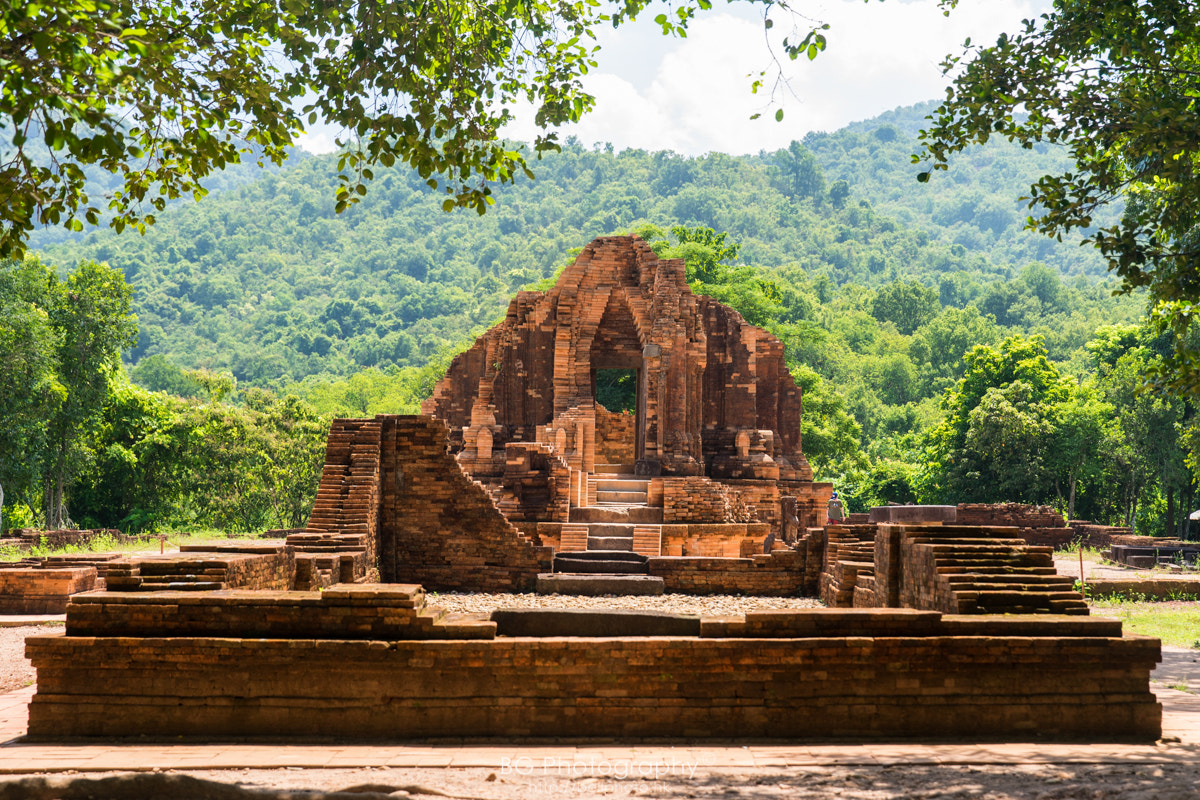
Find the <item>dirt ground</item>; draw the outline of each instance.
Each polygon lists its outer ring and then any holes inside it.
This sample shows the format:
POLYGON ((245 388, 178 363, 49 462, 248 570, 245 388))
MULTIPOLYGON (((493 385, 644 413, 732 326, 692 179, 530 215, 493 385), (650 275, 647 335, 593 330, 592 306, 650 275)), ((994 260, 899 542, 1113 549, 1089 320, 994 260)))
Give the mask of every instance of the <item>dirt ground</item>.
POLYGON ((35 635, 46 635, 62 629, 62 626, 24 626, 0 627, 0 694, 30 685, 34 682, 36 674, 31 664, 25 657, 25 637, 35 635))
MULTIPOLYGON (((1200 766, 1130 764, 1126 765, 1053 765, 955 766, 912 765, 739 769, 697 768, 693 774, 681 769, 674 774, 620 779, 587 773, 573 777, 542 774, 539 764, 527 775, 482 769, 280 770, 194 771, 185 774, 221 784, 223 791, 199 795, 175 790, 175 798, 237 796, 232 786, 241 785, 247 798, 283 797, 254 790, 272 789, 323 793, 351 789, 375 800, 397 790, 391 797, 447 796, 493 800, 557 800, 561 798, 614 798, 637 797, 666 798, 848 798, 852 800, 982 798, 1002 800, 1191 800, 1200 796, 1200 766)), ((0 800, 18 796, 5 789, 20 789, 19 776, 10 776, 0 783, 0 800)), ((97 800, 118 795, 88 790, 97 800)), ((95 780, 106 776, 91 773, 83 780, 95 780)))

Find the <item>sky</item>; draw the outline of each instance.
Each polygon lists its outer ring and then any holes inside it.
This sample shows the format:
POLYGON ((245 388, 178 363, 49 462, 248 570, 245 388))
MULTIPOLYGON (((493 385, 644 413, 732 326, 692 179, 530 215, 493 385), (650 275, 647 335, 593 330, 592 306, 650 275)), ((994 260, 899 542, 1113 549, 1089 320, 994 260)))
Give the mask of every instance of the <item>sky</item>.
MULTIPOLYGON (((639 148, 697 155, 714 151, 736 154, 775 150, 813 130, 831 131, 891 109, 941 97, 947 82, 939 65, 946 55, 961 52, 963 42, 992 43, 1001 31, 1018 31, 1022 20, 1044 12, 1048 0, 962 0, 947 18, 934 0, 795 0, 798 12, 830 24, 827 49, 814 60, 783 61, 788 87, 769 97, 769 92, 751 93, 751 75, 773 67, 758 3, 715 4, 692 21, 687 39, 664 36, 653 20, 659 9, 644 11, 635 24, 599 31, 598 67, 583 78, 585 88, 596 97, 596 109, 578 124, 560 129, 560 140, 574 134, 583 144, 610 143, 617 149, 639 148), (782 123, 773 118, 778 108, 785 112, 782 123)), ((504 131, 507 137, 528 142, 535 134, 532 109, 520 107, 517 121, 504 131)), ((332 131, 317 128, 300 143, 314 153, 333 150, 332 131)), ((773 31, 780 40, 789 30, 780 17, 773 31)))

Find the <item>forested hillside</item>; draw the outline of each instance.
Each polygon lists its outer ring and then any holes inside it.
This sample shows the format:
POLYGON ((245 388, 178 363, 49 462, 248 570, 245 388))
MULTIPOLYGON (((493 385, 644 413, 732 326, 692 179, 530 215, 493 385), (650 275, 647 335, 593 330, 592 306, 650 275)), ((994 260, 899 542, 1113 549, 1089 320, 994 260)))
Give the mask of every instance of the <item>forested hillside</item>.
MULTIPOLYGON (((162 489, 159 499, 104 500, 104 487, 143 485, 129 472, 143 441, 212 437, 209 453, 226 453, 224 431, 262 428, 263 441, 280 441, 305 416, 414 411, 454 351, 498 317, 516 288, 547 282, 591 237, 636 231, 662 255, 685 257, 694 290, 715 296, 785 340, 790 368, 805 389, 804 445, 819 476, 836 482, 854 508, 886 501, 1016 500, 1055 503, 1078 516, 1177 531, 1195 484, 1184 460, 1195 437, 1191 404, 1139 395, 1140 373, 1161 354, 1162 344, 1143 322, 1144 299, 1118 295, 1094 252, 1022 232, 1018 197, 1036 175, 1062 167, 1059 154, 995 144, 972 152, 929 185, 915 182, 913 133, 926 109, 917 106, 750 158, 713 154, 700 158, 569 145, 536 165, 537 179, 501 188, 488 214, 444 213, 439 196, 417 174, 396 170, 377 175, 365 198, 340 216, 333 213, 336 158, 312 156, 195 204, 176 204, 145 237, 99 233, 45 247, 42 258, 63 268, 83 258, 109 262, 132 283, 140 336, 127 357, 135 383, 195 399, 171 410, 132 385, 110 409, 112 441, 95 443, 96 467, 80 485, 91 519, 113 524, 138 509, 147 525, 168 522, 172 512, 146 512, 146 504, 185 507, 195 520, 208 474, 203 457, 188 463, 190 502, 162 489), (249 386, 300 396, 304 409, 253 391, 249 386), (108 460, 115 443, 132 455, 108 460), (219 389, 221 372, 238 382, 219 389)), ((260 498, 286 484, 260 467, 260 498)), ((160 445, 157 470, 174 469, 160 445)), ((221 474, 237 475, 239 467, 222 461, 221 474)))
MULTIPOLYGON (((818 161, 802 146, 749 159, 716 154, 691 160, 664 153, 593 151, 574 145, 538 163, 538 179, 500 188, 490 214, 441 211, 442 198, 415 173, 396 170, 378 176, 363 202, 340 215, 333 214, 336 157, 305 158, 239 189, 216 191, 202 203, 176 205, 143 237, 102 232, 43 250, 59 265, 90 257, 118 267, 132 284, 142 333, 130 361, 161 353, 182 367, 228 369, 242 382, 276 386, 314 374, 347 375, 364 366, 421 365, 438 349, 497 317, 515 288, 549 275, 592 237, 645 224, 709 226, 742 242, 741 262, 766 267, 797 267, 813 278, 876 287, 902 276, 937 288, 942 304, 962 307, 973 300, 1006 324, 1037 327, 1043 314, 1000 286, 1036 257, 1063 274, 1102 278, 1102 268, 1092 252, 1021 233, 1013 199, 1020 182, 1044 167, 1050 156, 997 145, 971 155, 949 180, 925 188, 914 181, 912 129, 921 109, 893 113, 895 121, 808 138, 818 161)), ((1056 324, 1045 327, 1054 347, 1060 338, 1056 324)))

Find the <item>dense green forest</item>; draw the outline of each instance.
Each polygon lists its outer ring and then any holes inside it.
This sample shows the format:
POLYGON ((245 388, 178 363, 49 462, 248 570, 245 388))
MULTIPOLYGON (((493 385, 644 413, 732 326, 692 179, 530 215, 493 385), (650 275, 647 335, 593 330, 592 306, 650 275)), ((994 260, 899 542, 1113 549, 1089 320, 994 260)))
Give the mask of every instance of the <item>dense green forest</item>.
MULTIPOLYGON (((536 164, 537 179, 498 188, 496 206, 485 215, 443 212, 440 197, 417 174, 398 169, 378 174, 363 202, 335 215, 336 157, 301 157, 252 181, 239 174, 199 204, 176 203, 145 236, 104 232, 41 239, 41 259, 66 274, 76 263, 103 262, 120 271, 131 286, 138 338, 109 376, 110 398, 87 441, 80 440, 70 499, 75 521, 141 527, 201 523, 244 529, 297 523, 305 498, 284 497, 286 485, 311 491, 320 454, 321 420, 332 415, 413 411, 456 351, 499 316, 516 288, 546 283, 595 235, 638 232, 661 254, 686 257, 694 290, 720 298, 785 341, 792 372, 805 389, 804 446, 820 478, 833 480, 856 509, 880 502, 1010 500, 1053 503, 1081 518, 1136 523, 1142 532, 1177 532, 1192 504, 1197 436, 1191 403, 1140 392, 1141 375, 1166 347, 1143 322, 1144 298, 1118 295, 1095 252, 1024 232, 1020 194, 1033 178, 1066 163, 1054 149, 1024 150, 998 142, 966 153, 953 171, 919 186, 910 157, 928 105, 902 109, 829 134, 811 134, 782 151, 743 157, 713 154, 698 158, 570 144, 536 164), (243 498, 238 508, 214 507, 224 497, 243 498), (245 482, 233 490, 217 480, 245 482)), ((25 484, 5 472, 7 518, 38 521, 46 479, 28 471, 25 484)), ((27 303, 9 290, 8 305, 27 303)))

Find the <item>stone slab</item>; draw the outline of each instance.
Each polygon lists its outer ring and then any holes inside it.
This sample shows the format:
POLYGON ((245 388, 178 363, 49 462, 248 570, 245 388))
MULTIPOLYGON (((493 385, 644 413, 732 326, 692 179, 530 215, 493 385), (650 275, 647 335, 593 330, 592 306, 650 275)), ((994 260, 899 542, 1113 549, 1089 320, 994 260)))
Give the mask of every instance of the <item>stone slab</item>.
POLYGON ((559 573, 555 574, 543 573, 538 576, 536 592, 540 594, 558 594, 591 596, 614 595, 662 595, 665 590, 665 583, 662 578, 643 575, 581 574, 559 573))
POLYGON ((698 636, 700 632, 700 617, 659 612, 624 610, 611 610, 597 611, 582 609, 497 609, 490 618, 497 624, 497 634, 502 636, 553 637, 633 637, 656 636, 698 636))

